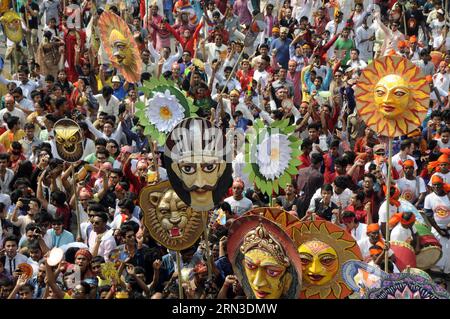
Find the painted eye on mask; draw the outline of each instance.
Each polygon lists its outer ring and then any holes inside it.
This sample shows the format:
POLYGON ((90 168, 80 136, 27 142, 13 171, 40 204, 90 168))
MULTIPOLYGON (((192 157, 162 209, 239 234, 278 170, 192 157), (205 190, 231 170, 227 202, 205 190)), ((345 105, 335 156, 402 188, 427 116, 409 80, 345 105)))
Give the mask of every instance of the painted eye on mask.
POLYGON ((266 271, 269 276, 272 277, 276 277, 280 275, 282 271, 281 270, 268 268, 266 271))
POLYGON ((207 173, 209 173, 215 170, 217 166, 217 164, 208 164, 204 166, 202 166, 202 170, 207 173))
POLYGON ((336 259, 330 256, 325 256, 327 257, 324 257, 320 260, 323 265, 326 266, 330 266, 335 260, 336 259))
POLYGON ((186 164, 181 166, 181 171, 186 174, 190 175, 195 173, 196 171, 195 165, 193 164, 186 164))
POLYGON ((247 269, 252 270, 256 269, 257 268, 256 265, 253 264, 249 262, 245 262, 245 265, 247 269))

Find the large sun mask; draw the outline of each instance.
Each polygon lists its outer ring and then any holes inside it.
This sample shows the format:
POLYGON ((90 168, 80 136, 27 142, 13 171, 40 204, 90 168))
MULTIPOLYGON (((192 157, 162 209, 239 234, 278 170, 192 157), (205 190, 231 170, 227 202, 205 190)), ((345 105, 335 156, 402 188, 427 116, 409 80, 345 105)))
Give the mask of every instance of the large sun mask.
POLYGON ((369 127, 381 135, 392 137, 404 135, 416 129, 423 121, 426 115, 428 108, 430 88, 425 78, 418 67, 407 60, 397 56, 388 56, 374 60, 363 72, 357 83, 355 91, 355 96, 357 103, 357 109, 360 116, 369 127))
POLYGON ((11 11, 8 11, 1 16, 0 21, 3 24, 5 33, 8 39, 16 43, 18 43, 23 40, 23 35, 21 19, 19 15, 15 12, 11 11))
POLYGON ((339 268, 339 263, 336 251, 329 245, 321 241, 316 240, 312 240, 301 245, 298 249, 302 263, 303 279, 311 285, 323 285, 331 281, 336 274, 339 268))
POLYGON ((69 119, 62 119, 55 123, 54 129, 55 135, 55 141, 57 152, 60 158, 68 162, 74 163, 81 159, 84 152, 83 147, 83 140, 80 127, 77 124, 77 123, 69 119))
POLYGON ((181 200, 171 187, 170 182, 166 181, 155 185, 145 187, 141 192, 139 202, 144 214, 144 223, 153 238, 169 249, 179 251, 187 248, 193 245, 203 232, 201 213, 195 211, 181 200))
POLYGON ((127 24, 117 15, 111 12, 103 12, 98 21, 98 25, 102 42, 106 52, 114 67, 119 69, 127 81, 133 83, 139 81, 142 67, 139 51, 136 43, 127 24))

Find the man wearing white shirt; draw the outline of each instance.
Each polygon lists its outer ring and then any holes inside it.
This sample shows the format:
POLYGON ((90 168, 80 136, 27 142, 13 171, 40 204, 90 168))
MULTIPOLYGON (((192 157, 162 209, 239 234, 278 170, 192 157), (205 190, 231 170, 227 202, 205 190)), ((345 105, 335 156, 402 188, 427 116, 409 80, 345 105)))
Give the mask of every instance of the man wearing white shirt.
POLYGON ((367 237, 367 225, 363 223, 358 222, 358 221, 354 212, 348 211, 344 211, 342 214, 342 218, 341 218, 345 228, 352 236, 356 241, 360 241, 367 237))
POLYGON ((182 57, 183 51, 181 44, 177 44, 177 53, 173 55, 170 55, 170 48, 167 47, 162 49, 162 55, 157 52, 154 48, 151 42, 150 44, 149 42, 148 47, 150 52, 155 61, 155 62, 157 66, 161 58, 162 57, 164 61, 162 67, 161 74, 163 74, 168 71, 171 71, 172 65, 176 62, 182 57))
MULTIPOLYGON (((417 231, 414 225, 415 219, 415 215, 411 212, 404 212, 401 217, 400 221, 395 225, 391 232, 390 236, 390 240, 395 241, 400 241, 409 243, 410 245, 414 247, 419 244, 418 241, 417 231)), ((417 249, 421 248, 418 245, 417 249)))
POLYGON ((3 248, 5 249, 6 257, 4 267, 5 270, 8 274, 13 275, 13 273, 16 269, 19 264, 23 263, 27 263, 28 258, 24 255, 17 252, 18 248, 18 240, 16 236, 12 235, 5 238, 3 242, 4 243, 3 248))
POLYGON ((392 158, 392 164, 395 169, 396 169, 400 176, 402 176, 403 172, 403 162, 409 159, 413 161, 414 163, 414 170, 416 171, 418 167, 416 162, 414 158, 411 155, 414 149, 414 143, 410 140, 405 140, 401 142, 400 151, 399 153, 395 154, 392 158))
POLYGON ((365 68, 367 67, 367 63, 360 58, 359 57, 360 52, 359 49, 355 48, 352 48, 350 54, 350 59, 351 60, 347 61, 347 66, 348 66, 354 71, 361 71, 365 68))
POLYGON ((399 179, 396 184, 400 191, 401 197, 417 207, 418 205, 423 203, 425 197, 427 192, 424 180, 419 176, 414 176, 414 161, 408 160, 403 163, 405 176, 399 179))
POLYGON ((107 229, 107 222, 108 218, 106 213, 102 212, 95 215, 92 219, 93 230, 90 232, 87 243, 89 250, 93 256, 100 256, 104 257, 106 261, 109 261, 109 257, 112 250, 116 248, 116 243, 111 231, 107 229))
POLYGON ((99 118, 101 112, 108 113, 106 114, 111 115, 115 116, 117 123, 119 113, 119 109, 120 101, 113 95, 113 91, 112 87, 108 86, 104 86, 101 94, 94 95, 94 98, 98 101, 99 105, 98 113, 97 114, 97 118, 99 118))
POLYGON ((367 23, 367 19, 363 19, 363 24, 356 29, 355 36, 355 46, 359 49, 360 53, 359 57, 361 60, 366 61, 373 59, 373 45, 375 38, 375 29, 373 26, 369 27, 367 23))
POLYGON ((440 136, 440 138, 435 138, 437 141, 440 148, 450 148, 450 129, 446 127, 443 129, 442 130, 440 136))
POLYGON ((35 111, 34 105, 32 101, 28 99, 23 96, 23 91, 20 87, 16 87, 12 93, 16 103, 16 107, 21 110, 27 115, 28 115, 35 111))
MULTIPOLYGON (((350 205, 353 192, 347 188, 347 179, 343 176, 337 176, 334 181, 332 185, 333 185, 333 194, 330 201, 334 203, 338 206, 344 209, 350 205)), ((321 192, 321 188, 319 188, 312 197, 308 211, 315 211, 315 199, 322 198, 321 192)))
MULTIPOLYGON (((329 32, 331 37, 332 36, 341 32, 344 28, 346 24, 343 20, 343 16, 342 12, 338 11, 336 11, 333 20, 328 22, 325 28, 325 30, 329 32)), ((327 54, 328 58, 332 58, 334 54, 335 43, 328 49, 327 54)))
POLYGON ((386 224, 394 214, 398 213, 399 207, 400 206, 397 202, 399 198, 400 193, 398 189, 394 186, 391 186, 391 196, 389 206, 389 216, 388 214, 386 204, 387 206, 387 200, 383 201, 383 202, 380 207, 378 213, 379 219, 378 223, 380 224, 381 231, 385 237, 386 224))
POLYGON ((17 86, 21 88, 24 96, 29 99, 31 100, 31 92, 39 88, 39 84, 37 82, 29 80, 29 71, 27 67, 22 67, 19 69, 18 76, 19 80, 18 81, 10 80, 4 78, 3 75, 0 75, 0 83, 3 84, 7 85, 9 83, 14 82, 17 86))
POLYGON ((439 87, 441 89, 446 92, 449 92, 450 88, 450 74, 447 73, 447 64, 445 61, 441 61, 439 65, 439 72, 433 75, 433 84, 435 87, 439 87))
POLYGON ((210 63, 214 60, 225 60, 227 53, 228 47, 224 44, 223 43, 223 36, 219 33, 217 33, 214 38, 214 43, 209 43, 205 45, 205 52, 207 61, 210 63))
POLYGON ((19 118, 20 126, 22 127, 25 125, 26 121, 26 115, 23 111, 16 107, 16 102, 12 94, 6 94, 5 97, 5 108, 1 110, 0 111, 0 123, 4 123, 3 119, 5 114, 7 113, 11 115, 11 116, 15 116, 19 118))
POLYGON ((120 229, 120 227, 124 222, 129 221, 133 221, 137 223, 140 227, 140 220, 134 216, 133 215, 133 214, 135 210, 135 205, 134 205, 132 200, 128 198, 125 198, 118 202, 119 212, 120 213, 115 216, 113 221, 110 225, 111 229, 120 229))

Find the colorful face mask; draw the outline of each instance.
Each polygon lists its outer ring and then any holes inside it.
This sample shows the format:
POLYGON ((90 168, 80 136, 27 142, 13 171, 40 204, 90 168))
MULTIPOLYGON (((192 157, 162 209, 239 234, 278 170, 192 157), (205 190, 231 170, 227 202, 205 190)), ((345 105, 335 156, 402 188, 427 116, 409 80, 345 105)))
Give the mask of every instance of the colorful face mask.
POLYGON ((418 67, 407 60, 396 56, 387 56, 376 60, 363 71, 356 85, 355 93, 355 97, 357 101, 357 109, 359 114, 367 125, 369 127, 381 135, 392 137, 404 135, 416 129, 423 121, 426 115, 428 108, 430 88, 425 78, 418 67))
POLYGON ((297 299, 301 288, 301 267, 300 258, 296 251, 293 243, 286 233, 278 226, 271 221, 256 215, 246 215, 235 220, 231 226, 229 233, 229 237, 227 247, 229 259, 247 297, 251 299, 297 299))
POLYGON ((286 272, 286 267, 278 262, 270 253, 260 249, 254 249, 245 253, 243 262, 246 274, 251 288, 257 300, 258 299, 279 299, 283 292, 283 288, 290 285, 290 279, 289 274, 285 276, 286 272))
POLYGON ((15 43, 19 43, 23 39, 23 35, 21 19, 19 15, 15 12, 11 11, 7 11, 9 12, 4 13, 2 17, 1 16, 0 21, 4 27, 5 35, 6 33, 7 38, 15 43))
POLYGON ((84 152, 83 147, 83 140, 80 128, 77 123, 69 119, 62 119, 55 123, 54 129, 55 135, 55 141, 57 152, 60 158, 68 162, 72 163, 76 162, 82 158, 84 152))
POLYGON ((231 163, 227 163, 226 161, 229 150, 226 146, 226 140, 221 129, 215 126, 210 122, 206 120, 198 118, 188 118, 177 124, 167 138, 164 155, 169 179, 174 189, 183 201, 194 209, 200 211, 206 211, 212 209, 223 197, 230 186, 232 181, 231 170, 232 170, 231 163))
POLYGON ((312 240, 303 244, 298 249, 302 263, 303 279, 311 285, 323 285, 331 281, 336 274, 339 268, 339 264, 338 257, 335 250, 327 244, 321 241, 312 240))
POLYGON ((127 24, 118 16, 111 12, 103 12, 99 19, 98 24, 101 39, 107 54, 113 65, 115 67, 119 69, 127 81, 133 83, 139 81, 141 72, 142 64, 138 48, 127 24))
POLYGON ((166 247, 173 250, 179 251, 187 248, 193 245, 203 232, 202 221, 202 215, 186 205, 178 196, 171 187, 169 182, 166 181, 155 185, 145 187, 141 192, 140 197, 140 205, 144 213, 144 223, 148 229, 152 237, 166 247))
POLYGON ((311 299, 343 299, 352 293, 352 290, 347 286, 342 277, 342 264, 349 260, 362 260, 360 249, 353 237, 348 232, 336 225, 327 221, 315 221, 303 222, 299 225, 295 225, 292 229, 291 237, 298 248, 298 252, 302 263, 303 287, 300 298, 311 299))

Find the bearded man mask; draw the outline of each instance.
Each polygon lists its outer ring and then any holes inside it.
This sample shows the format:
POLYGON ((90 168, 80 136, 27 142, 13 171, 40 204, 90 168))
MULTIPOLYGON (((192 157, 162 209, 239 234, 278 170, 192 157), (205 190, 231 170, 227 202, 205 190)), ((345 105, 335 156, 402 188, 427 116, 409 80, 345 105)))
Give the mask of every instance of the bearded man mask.
POLYGON ((200 211, 206 211, 212 209, 222 198, 226 193, 232 182, 231 168, 231 162, 227 163, 227 156, 229 152, 223 132, 217 127, 213 126, 211 122, 198 118, 188 118, 177 125, 168 136, 164 153, 168 176, 175 191, 183 201, 194 209, 200 211))

